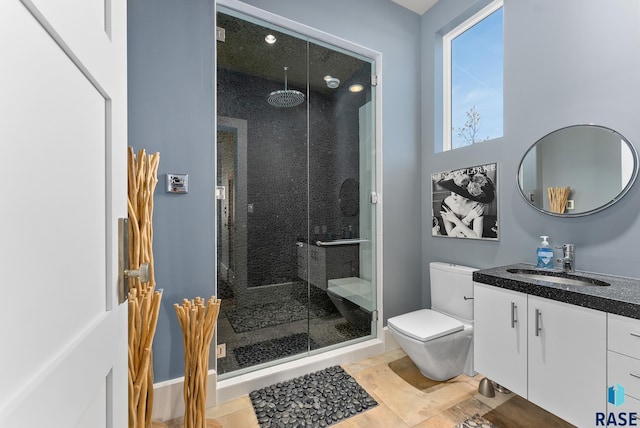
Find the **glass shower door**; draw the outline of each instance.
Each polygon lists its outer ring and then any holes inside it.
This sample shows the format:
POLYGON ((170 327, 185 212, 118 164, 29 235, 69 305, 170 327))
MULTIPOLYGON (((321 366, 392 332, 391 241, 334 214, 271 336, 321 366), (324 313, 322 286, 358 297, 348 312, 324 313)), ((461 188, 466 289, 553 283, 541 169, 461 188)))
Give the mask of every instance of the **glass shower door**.
POLYGON ((310 79, 321 82, 309 98, 309 241, 308 250, 310 315, 309 326, 311 338, 320 338, 320 343, 311 345, 312 349, 341 346, 345 343, 376 334, 375 257, 375 207, 370 200, 370 193, 375 190, 374 171, 375 160, 374 103, 371 83, 373 62, 340 49, 317 42, 309 42, 310 79), (316 316, 318 302, 326 302, 327 296, 335 312, 332 317, 316 316))
POLYGON ((217 26, 225 29, 226 40, 217 42, 217 131, 216 154, 217 185, 226 187, 226 198, 217 202, 217 292, 223 303, 218 325, 217 344, 226 344, 226 356, 217 360, 217 372, 223 378, 308 355, 375 335, 375 211, 368 195, 374 190, 375 164, 374 112, 371 85, 372 62, 337 48, 328 46, 236 12, 218 7, 217 26), (349 86, 362 84, 362 91, 352 92, 349 86), (276 40, 268 44, 268 34, 276 40))

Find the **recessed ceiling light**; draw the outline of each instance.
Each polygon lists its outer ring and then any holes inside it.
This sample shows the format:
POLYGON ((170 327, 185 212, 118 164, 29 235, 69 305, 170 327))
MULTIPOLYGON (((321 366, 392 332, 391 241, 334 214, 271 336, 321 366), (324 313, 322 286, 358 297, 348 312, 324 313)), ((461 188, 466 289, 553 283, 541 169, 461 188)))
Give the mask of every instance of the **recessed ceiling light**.
POLYGON ((331 80, 332 78, 332 76, 330 75, 326 75, 325 77, 324 75, 324 80, 327 81, 331 80))
POLYGON ((276 41, 277 40, 275 36, 271 34, 270 34, 265 37, 265 41, 269 44, 274 44, 276 41))
POLYGON ((360 92, 364 89, 363 85, 359 84, 354 84, 349 87, 349 91, 352 92, 357 93, 355 92, 360 92))

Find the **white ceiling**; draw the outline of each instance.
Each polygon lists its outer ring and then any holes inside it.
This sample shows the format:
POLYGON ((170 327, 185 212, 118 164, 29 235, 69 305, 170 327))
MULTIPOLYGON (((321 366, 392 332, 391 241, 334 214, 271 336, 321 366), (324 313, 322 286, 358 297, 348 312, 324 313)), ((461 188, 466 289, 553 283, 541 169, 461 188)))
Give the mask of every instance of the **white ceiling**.
POLYGON ((392 0, 393 2, 402 6, 420 15, 422 15, 430 8, 438 2, 438 0, 392 0))

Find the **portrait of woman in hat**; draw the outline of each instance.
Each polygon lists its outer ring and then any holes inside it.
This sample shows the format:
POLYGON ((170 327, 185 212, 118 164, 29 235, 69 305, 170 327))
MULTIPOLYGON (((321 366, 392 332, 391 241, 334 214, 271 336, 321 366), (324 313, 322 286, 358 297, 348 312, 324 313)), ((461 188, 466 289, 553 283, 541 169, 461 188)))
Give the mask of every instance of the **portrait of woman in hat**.
POLYGON ((496 192, 494 183, 487 173, 487 167, 495 167, 495 165, 477 167, 454 171, 449 173, 437 175, 441 177, 433 184, 450 193, 445 197, 440 201, 439 212, 441 219, 438 223, 439 233, 436 233, 435 218, 434 219, 434 234, 465 238, 497 238, 497 220, 494 220, 495 215, 490 216, 492 221, 488 226, 485 217, 489 205, 495 200, 496 192))

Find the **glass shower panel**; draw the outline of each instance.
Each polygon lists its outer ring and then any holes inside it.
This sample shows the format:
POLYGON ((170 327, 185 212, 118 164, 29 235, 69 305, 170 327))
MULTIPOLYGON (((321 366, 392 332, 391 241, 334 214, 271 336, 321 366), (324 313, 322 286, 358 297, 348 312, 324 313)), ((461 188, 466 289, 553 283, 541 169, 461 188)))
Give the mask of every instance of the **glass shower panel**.
POLYGON ((371 176, 375 152, 374 125, 374 114, 371 85, 372 62, 332 46, 311 42, 309 48, 309 228, 310 241, 308 248, 310 313, 309 324, 310 337, 317 341, 310 344, 312 350, 341 344, 375 334, 375 297, 373 229, 372 217, 373 209, 368 196, 374 189, 371 176), (334 310, 331 316, 318 316, 317 311, 322 312, 322 305, 327 305, 334 310))
POLYGON ((309 353, 307 287, 297 276, 297 242, 305 236, 308 228, 307 173, 307 41, 230 14, 217 13, 217 26, 225 29, 225 42, 217 42, 217 184, 227 188, 227 198, 217 203, 217 279, 218 295, 222 300, 222 311, 218 326, 217 343, 226 343, 227 355, 217 361, 218 373, 242 372, 280 359, 309 353), (269 45, 264 38, 271 33, 278 41, 269 45))
POLYGON ((225 41, 217 41, 217 132, 216 153, 217 185, 226 187, 226 198, 217 202, 217 292, 223 306, 218 322, 217 344, 226 344, 226 356, 217 360, 217 371, 222 379, 375 335, 375 323, 371 320, 375 309, 375 217, 368 195, 374 190, 375 164, 374 111, 371 87, 372 61, 324 44, 219 6, 216 25, 225 31, 225 41), (352 92, 349 88, 356 84, 363 85, 360 91, 352 92))

